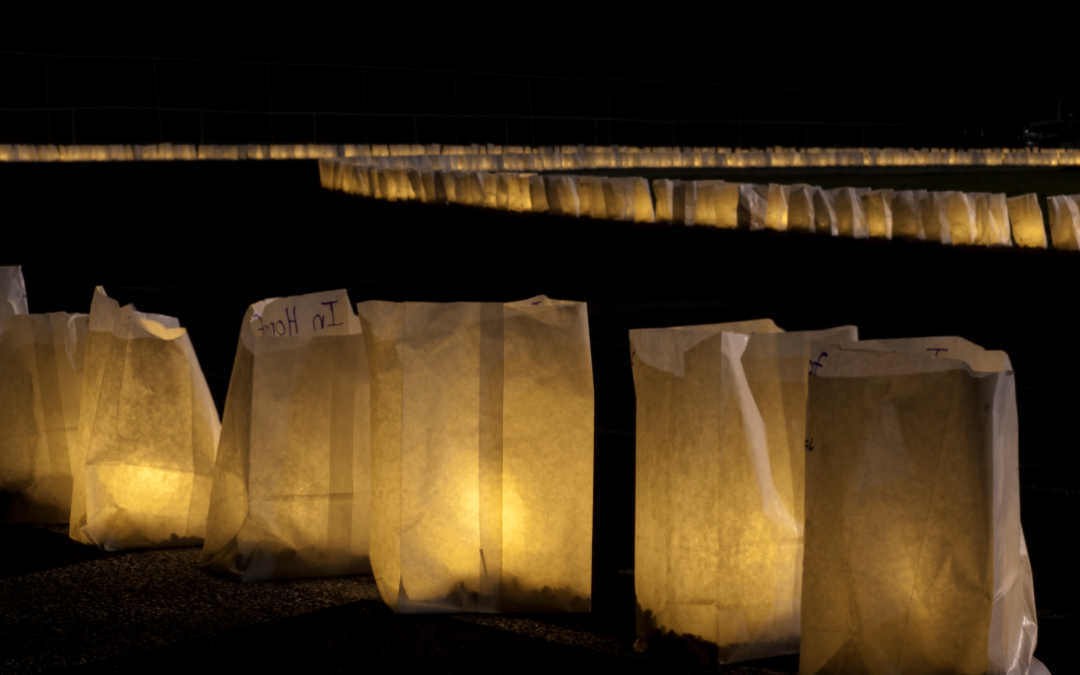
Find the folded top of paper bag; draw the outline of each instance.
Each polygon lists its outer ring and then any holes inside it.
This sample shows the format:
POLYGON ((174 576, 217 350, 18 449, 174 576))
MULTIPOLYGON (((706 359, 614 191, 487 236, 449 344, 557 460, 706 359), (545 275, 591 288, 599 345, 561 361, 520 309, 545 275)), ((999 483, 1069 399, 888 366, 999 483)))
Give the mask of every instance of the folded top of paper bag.
POLYGON ((25 284, 22 273, 21 266, 12 266, 8 267, 0 267, 0 327, 4 320, 8 315, 28 314, 25 284))
POLYGON ((361 332, 359 319, 353 310, 346 290, 341 289, 283 298, 270 298, 254 303, 251 307, 247 327, 256 338, 309 337, 357 334, 361 332))
POLYGON ((829 377, 842 377, 850 375, 871 376, 877 374, 865 364, 855 367, 849 360, 842 357, 844 353, 871 352, 890 352, 907 356, 924 358, 903 360, 888 364, 880 364, 881 374, 901 374, 907 372, 926 372, 930 370, 947 370, 957 367, 957 360, 975 373, 994 373, 1012 370, 1011 361, 1005 352, 985 349, 959 336, 912 338, 834 343, 814 343, 813 354, 819 354, 817 375, 829 377), (942 361, 938 366, 927 363, 928 359, 942 361))
POLYGON ((121 307, 116 300, 109 298, 102 287, 98 286, 91 304, 90 323, 90 331, 111 333, 117 337, 126 339, 153 338, 167 340, 175 340, 186 334, 186 330, 179 325, 178 319, 164 315, 139 312, 132 303, 121 307))

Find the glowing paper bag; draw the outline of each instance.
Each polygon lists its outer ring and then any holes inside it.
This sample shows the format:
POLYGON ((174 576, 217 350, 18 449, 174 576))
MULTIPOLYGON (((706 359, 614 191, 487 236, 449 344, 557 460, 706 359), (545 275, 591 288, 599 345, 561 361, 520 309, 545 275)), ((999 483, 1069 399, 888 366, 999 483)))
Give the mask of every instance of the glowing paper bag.
POLYGON ((218 449, 202 564, 219 573, 245 581, 285 578, 333 576, 371 572, 368 554, 368 526, 370 503, 370 466, 368 429, 369 383, 359 321, 344 290, 261 301, 250 306, 243 320, 218 449))
POLYGON ((810 378, 807 418, 806 529, 800 674, 921 675, 932 673, 1028 674, 1037 633, 1031 572, 1019 518, 1018 435, 1014 375, 1005 352, 985 350, 958 337, 815 344, 817 366, 810 378))
POLYGON ((1013 197, 1007 199, 1008 216, 1011 222, 1013 238, 1018 246, 1025 247, 1047 248, 1047 241, 1042 212, 1036 194, 1032 193, 1013 197))
POLYGON ((0 522, 63 523, 69 520, 72 486, 72 456, 77 432, 83 359, 88 323, 88 315, 61 313, 27 315, 20 268, 0 268, 0 293, 9 299, 1 308, 10 310, 15 303, 17 311, 0 317, 0 522))
POLYGON ((740 184, 737 187, 738 191, 737 214, 737 224, 740 229, 759 230, 764 229, 767 210, 768 185, 740 184))
POLYGON ((807 232, 815 232, 816 224, 816 218, 814 200, 814 195, 817 188, 806 185, 797 184, 791 187, 788 205, 788 229, 792 231, 807 232))
POLYGON ((780 231, 788 230, 789 204, 791 190, 790 186, 775 184, 768 184, 767 207, 765 222, 765 228, 780 231))
POLYGON ((898 191, 894 193, 891 203, 892 225, 892 233, 895 238, 922 241, 926 241, 926 234, 921 215, 921 204, 926 198, 926 191, 898 191))
POLYGON ((692 181, 672 180, 673 189, 672 219, 675 224, 680 225, 692 226, 696 224, 697 188, 696 182, 692 181))
POLYGON ((1075 200, 1068 196, 1051 196, 1047 198, 1050 218, 1050 226, 1053 248, 1063 250, 1080 250, 1080 211, 1075 200))
POLYGON ((140 313, 131 305, 121 307, 98 286, 92 303, 84 365, 77 442, 74 458, 70 537, 109 550, 197 545, 203 542, 220 421, 186 330, 172 317, 140 313))
POLYGON ((358 305, 371 376, 371 428, 372 488, 370 551, 374 575, 384 601, 397 613, 464 611, 589 611, 591 600, 593 445, 593 388, 586 304, 539 297, 516 303, 415 303, 365 302, 358 305))
POLYGON ((920 219, 922 223, 925 235, 925 240, 948 245, 952 244, 951 229, 947 214, 945 193, 939 192, 929 192, 917 191, 920 196, 920 219))
POLYGON ((638 651, 681 645, 707 661, 731 662, 797 652, 799 643, 805 403, 812 341, 858 337, 854 326, 815 332, 783 333, 770 319, 742 323, 630 331, 637 407, 637 483, 634 575, 638 607, 638 651))
POLYGON ((833 200, 835 215, 836 230, 833 236, 840 236, 858 238, 868 238, 869 233, 861 199, 855 188, 845 187, 827 191, 833 200))
POLYGON ((814 232, 831 236, 838 236, 839 234, 834 195, 829 191, 824 190, 819 187, 814 187, 813 192, 815 223, 814 232))
POLYGON ((970 245, 975 243, 977 238, 977 221, 974 195, 961 192, 952 191, 943 193, 945 201, 946 211, 953 245, 970 245))
POLYGON ((870 237, 891 240, 893 232, 893 220, 892 211, 893 191, 888 189, 870 191, 860 197, 863 211, 865 215, 868 233, 870 237))
POLYGON ((1006 198, 1005 194, 976 193, 975 198, 976 220, 977 234, 975 244, 986 246, 997 245, 1012 246, 1011 232, 1009 226, 1006 198))

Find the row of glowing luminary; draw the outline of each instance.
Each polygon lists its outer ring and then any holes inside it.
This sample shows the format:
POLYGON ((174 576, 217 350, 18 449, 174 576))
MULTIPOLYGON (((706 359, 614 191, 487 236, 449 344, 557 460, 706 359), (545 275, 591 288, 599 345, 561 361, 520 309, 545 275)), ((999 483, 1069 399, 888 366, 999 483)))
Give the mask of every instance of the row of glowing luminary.
MULTIPOLYGON (((950 245, 1046 247, 1048 242, 1042 209, 1035 193, 1008 198, 1003 194, 857 188, 844 187, 828 190, 809 185, 750 184, 710 180, 695 181, 537 173, 369 168, 366 164, 346 159, 324 159, 319 162, 322 187, 382 200, 456 204, 501 210, 648 223, 656 222, 738 229, 814 232, 844 237, 924 240, 950 245)), ((1049 197, 1051 234, 1054 248, 1080 251, 1080 208, 1077 196, 1049 197)))
POLYGON ((1006 148, 957 150, 948 149, 850 148, 781 148, 756 149, 704 147, 550 146, 544 147, 484 145, 455 146, 445 145, 288 144, 256 145, 203 145, 162 143, 146 145, 42 145, 0 144, 0 161, 44 162, 55 161, 123 161, 316 159, 336 157, 353 158, 385 168, 426 168, 440 170, 562 170, 617 168, 722 168, 872 166, 1080 166, 1080 149, 1011 150, 1006 148))

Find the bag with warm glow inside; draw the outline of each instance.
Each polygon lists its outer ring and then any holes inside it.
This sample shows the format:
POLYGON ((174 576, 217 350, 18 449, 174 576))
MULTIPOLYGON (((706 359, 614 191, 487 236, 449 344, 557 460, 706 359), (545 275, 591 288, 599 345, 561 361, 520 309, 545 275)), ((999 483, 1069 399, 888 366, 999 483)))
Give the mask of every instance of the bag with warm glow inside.
POLYGON ((978 673, 1024 675, 1047 672, 1033 657, 1037 634, 1032 577, 1019 515, 1018 435, 1014 373, 1005 352, 985 350, 959 337, 814 344, 818 365, 810 378, 807 416, 806 529, 800 674, 923 675, 930 673, 978 673))
POLYGON ((365 302, 358 305, 371 375, 371 564, 382 598, 397 613, 545 611, 588 612, 591 605, 594 398, 586 304, 538 297, 515 303, 415 303, 365 302))
POLYGON ((70 537, 108 550, 199 545, 203 542, 215 454, 220 428, 219 419, 188 334, 175 318, 138 312, 131 304, 122 307, 98 286, 91 305, 73 475, 70 537))
POLYGON ((368 573, 368 514, 370 506, 370 460, 368 450, 368 373, 359 321, 344 290, 261 301, 250 306, 244 317, 225 410, 216 466, 202 563, 217 572, 245 581, 368 573))
POLYGON ((637 598, 637 651, 690 651, 706 662, 728 663, 797 652, 799 647, 805 408, 812 341, 822 339, 857 339, 856 327, 785 333, 768 319, 737 323, 630 331, 637 410, 637 469, 635 555, 634 575, 637 598))
POLYGON ((0 295, 5 301, 0 306, 0 522, 18 522, 44 524, 68 522, 72 488, 71 455, 75 444, 81 389, 81 376, 88 323, 88 315, 59 312, 44 314, 28 314, 24 281, 19 267, 0 267, 0 295))

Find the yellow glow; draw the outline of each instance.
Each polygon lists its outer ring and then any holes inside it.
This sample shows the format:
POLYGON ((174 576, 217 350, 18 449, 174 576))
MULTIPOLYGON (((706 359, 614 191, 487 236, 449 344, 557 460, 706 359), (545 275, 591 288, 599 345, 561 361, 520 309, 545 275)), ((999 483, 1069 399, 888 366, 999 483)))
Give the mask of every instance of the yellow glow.
POLYGON ((635 583, 638 607, 638 649, 644 651, 673 639, 723 664, 798 651, 805 440, 804 427, 808 363, 812 341, 828 336, 855 338, 853 326, 812 333, 782 333, 770 319, 755 322, 630 331, 637 407, 637 484, 635 554, 635 583))
POLYGON ((386 603, 398 613, 465 611, 588 611, 591 591, 592 463, 592 384, 585 305, 540 298, 505 305, 468 303, 449 304, 365 302, 358 305, 371 372, 372 505, 371 562, 378 586, 386 603))
POLYGON ((72 460, 73 480, 70 533, 73 539, 111 549, 192 545, 203 539, 209 498, 210 480, 220 427, 217 414, 187 333, 171 317, 141 314, 130 305, 122 308, 99 287, 92 302, 84 367, 76 449, 72 460))

